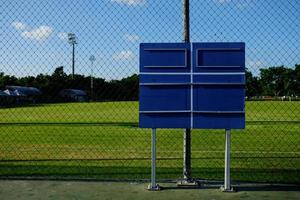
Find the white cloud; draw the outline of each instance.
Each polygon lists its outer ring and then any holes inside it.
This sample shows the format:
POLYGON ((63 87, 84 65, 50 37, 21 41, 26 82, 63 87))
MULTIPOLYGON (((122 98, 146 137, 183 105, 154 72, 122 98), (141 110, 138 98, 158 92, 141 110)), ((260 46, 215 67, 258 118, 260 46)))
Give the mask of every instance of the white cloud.
POLYGON ((62 33, 58 33, 57 35, 61 40, 68 41, 68 33, 66 32, 60 32, 62 33))
POLYGON ((25 38, 31 39, 33 40, 42 41, 46 39, 52 34, 53 30, 53 28, 48 26, 41 26, 35 29, 30 30, 32 31, 25 31, 21 33, 21 36, 25 38))
POLYGON ((128 50, 124 50, 118 53, 116 53, 113 55, 113 59, 118 60, 131 60, 136 57, 135 56, 135 55, 132 51, 128 50))
POLYGON ((146 0, 111 0, 111 1, 116 3, 123 4, 127 5, 132 6, 144 5, 146 2, 146 0))
POLYGON ((12 22, 11 24, 15 29, 20 30, 24 30, 28 28, 29 27, 25 24, 21 22, 15 21, 16 22, 12 22))
POLYGON ((124 36, 126 40, 130 41, 131 42, 135 42, 139 40, 140 39, 138 35, 130 34, 125 34, 125 36, 124 36))
POLYGON ((264 63, 262 62, 264 61, 258 60, 255 61, 251 60, 248 62, 248 66, 246 66, 253 69, 254 68, 259 68, 263 67, 264 63))

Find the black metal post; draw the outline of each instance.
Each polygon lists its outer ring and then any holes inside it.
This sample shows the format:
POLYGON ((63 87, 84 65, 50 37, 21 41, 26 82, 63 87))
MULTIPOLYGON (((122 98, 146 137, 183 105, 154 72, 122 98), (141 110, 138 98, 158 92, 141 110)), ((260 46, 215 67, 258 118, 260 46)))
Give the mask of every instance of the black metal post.
POLYGON ((187 183, 192 181, 191 174, 191 129, 185 129, 184 132, 184 161, 183 174, 184 182, 182 183, 183 185, 185 181, 187 183))
POLYGON ((189 0, 183 0, 183 30, 184 42, 189 43, 190 41, 190 29, 189 25, 190 21, 189 16, 189 0))
MULTIPOLYGON (((191 129, 185 129, 184 132, 184 139, 183 144, 184 142, 183 148, 184 146, 183 155, 184 159, 183 168, 183 179, 180 183, 179 181, 179 185, 188 185, 192 183, 194 183, 191 177, 191 129)), ((182 0, 183 4, 183 40, 185 43, 189 43, 190 41, 190 31, 189 22, 189 0, 182 0)))

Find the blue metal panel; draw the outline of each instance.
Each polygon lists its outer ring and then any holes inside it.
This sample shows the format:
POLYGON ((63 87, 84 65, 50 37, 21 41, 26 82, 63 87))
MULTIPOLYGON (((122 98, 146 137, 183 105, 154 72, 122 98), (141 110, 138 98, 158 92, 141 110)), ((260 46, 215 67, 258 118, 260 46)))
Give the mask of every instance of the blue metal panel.
POLYGON ((158 44, 148 43, 140 44, 140 103, 139 126, 145 128, 190 128, 190 123, 191 107, 190 103, 191 99, 191 91, 190 89, 191 79, 190 70, 191 72, 190 59, 190 45, 183 43, 176 43, 170 44, 162 43, 158 44))
POLYGON ((193 128, 222 129, 245 128, 245 110, 244 100, 245 92, 244 88, 245 84, 245 47, 244 43, 194 43, 192 57, 190 50, 190 44, 182 43, 145 43, 140 45, 140 105, 139 126, 145 128, 193 128), (192 70, 190 60, 192 60, 192 70))
POLYGON ((244 71, 245 65, 245 43, 193 43, 193 71, 196 72, 233 72, 244 71))
POLYGON ((140 112, 139 119, 139 126, 142 128, 189 128, 190 126, 190 112, 184 112, 180 113, 147 113, 141 114, 140 112))
POLYGON ((224 129, 245 128, 245 104, 244 106, 245 91, 244 87, 245 83, 245 47, 244 43, 194 43, 193 46, 193 122, 193 128, 224 129))
POLYGON ((182 85, 149 85, 151 86, 145 85, 147 86, 140 86, 140 111, 175 111, 190 110, 190 86, 182 85))
POLYGON ((244 111, 244 86, 236 85, 198 85, 194 86, 194 111, 244 111))
POLYGON ((162 74, 160 75, 147 74, 143 75, 140 75, 140 83, 144 84, 147 83, 158 83, 156 84, 163 83, 191 83, 191 78, 190 74, 184 75, 180 74, 174 75, 162 74))
POLYGON ((193 116, 194 121, 193 124, 194 128, 211 129, 241 129, 245 128, 245 122, 244 124, 245 116, 243 113, 229 113, 231 114, 225 113, 194 113, 193 116))
POLYGON ((169 73, 176 72, 174 73, 185 72, 190 72, 190 45, 185 43, 140 43, 140 72, 143 73, 152 72, 165 73, 169 73))
POLYGON ((245 74, 243 73, 233 73, 225 75, 213 73, 205 74, 206 73, 202 74, 193 75, 193 82, 196 83, 208 83, 206 84, 213 83, 226 84, 231 85, 229 84, 236 85, 234 84, 241 85, 245 85, 245 74))

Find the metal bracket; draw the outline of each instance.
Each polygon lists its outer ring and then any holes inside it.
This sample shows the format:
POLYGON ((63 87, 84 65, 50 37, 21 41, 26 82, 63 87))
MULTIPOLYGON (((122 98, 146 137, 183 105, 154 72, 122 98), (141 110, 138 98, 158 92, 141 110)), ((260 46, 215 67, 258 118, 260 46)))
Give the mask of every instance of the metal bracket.
POLYGON ((152 191, 160 191, 162 189, 160 185, 158 184, 155 185, 149 184, 147 188, 147 190, 152 191))
POLYGON ((193 179, 182 179, 178 181, 177 182, 177 186, 182 187, 199 187, 201 186, 200 182, 197 181, 193 179))
POLYGON ((235 191, 232 187, 228 189, 224 189, 226 188, 223 186, 221 186, 220 189, 222 192, 235 192, 235 191))

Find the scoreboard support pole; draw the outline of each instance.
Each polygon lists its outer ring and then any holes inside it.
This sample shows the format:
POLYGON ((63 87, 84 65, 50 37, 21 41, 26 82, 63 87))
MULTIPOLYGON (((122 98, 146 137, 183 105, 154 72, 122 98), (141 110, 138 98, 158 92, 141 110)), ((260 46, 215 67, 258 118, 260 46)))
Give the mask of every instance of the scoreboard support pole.
MULTIPOLYGON (((198 185, 198 183, 193 180, 191 176, 191 129, 187 128, 188 129, 184 129, 183 148, 183 179, 177 182, 178 187, 179 186, 183 186, 198 185)), ((182 0, 183 10, 183 41, 186 43, 190 43, 190 29, 189 4, 189 0, 182 0)), ((192 103, 191 106, 192 108, 192 103)))
POLYGON ((231 130, 229 129, 227 130, 225 130, 225 162, 224 179, 224 184, 221 188, 221 191, 226 192, 232 192, 234 191, 232 187, 231 188, 230 173, 230 161, 231 143, 231 130))
POLYGON ((183 156, 184 161, 183 172, 183 178, 185 182, 190 182, 191 180, 191 146, 191 129, 185 129, 184 132, 184 142, 183 140, 184 145, 183 156))
POLYGON ((184 133, 183 148, 183 179, 179 180, 177 183, 178 186, 199 186, 199 182, 194 180, 191 176, 191 129, 184 129, 184 133))
POLYGON ((148 186, 148 190, 153 191, 157 191, 161 189, 161 188, 156 182, 156 128, 154 128, 152 129, 151 144, 151 182, 148 186))

